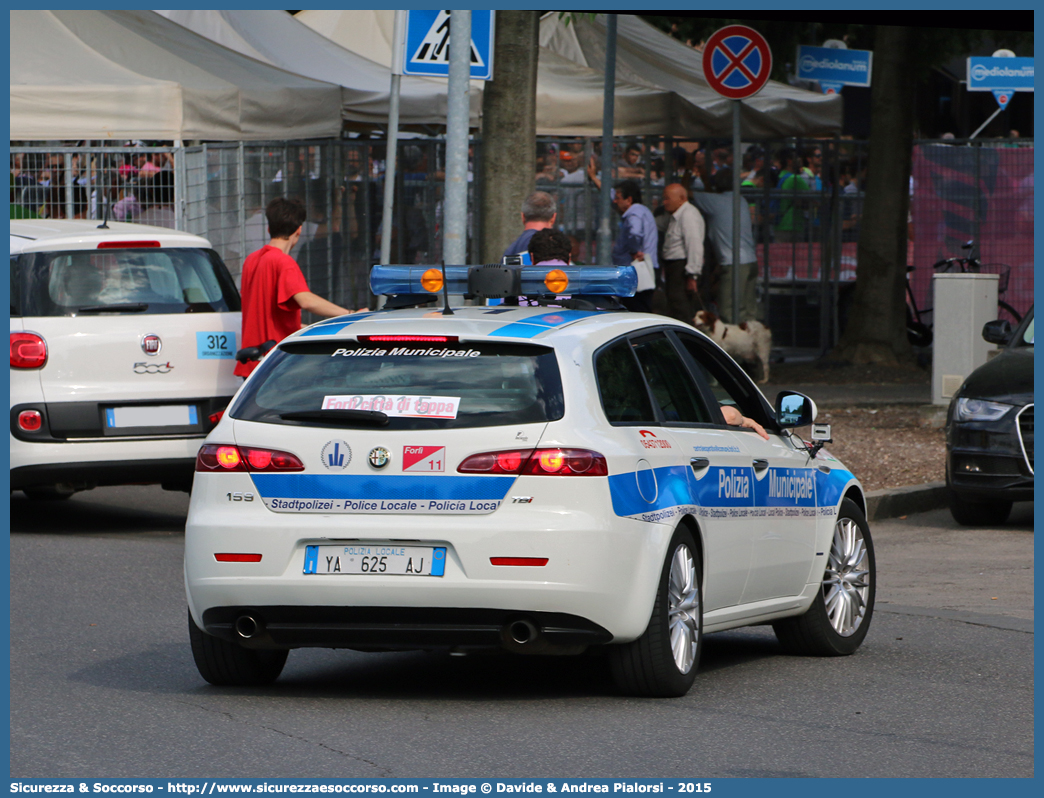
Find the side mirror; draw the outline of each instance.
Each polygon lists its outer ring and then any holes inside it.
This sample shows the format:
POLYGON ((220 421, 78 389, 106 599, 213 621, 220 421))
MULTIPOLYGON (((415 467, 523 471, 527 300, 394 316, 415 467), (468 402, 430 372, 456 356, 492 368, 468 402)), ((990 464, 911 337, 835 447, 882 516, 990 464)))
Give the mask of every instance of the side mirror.
POLYGON ((984 326, 982 332, 982 338, 987 342, 1003 346, 1009 343, 1012 338, 1013 332, 1009 321, 1003 319, 987 322, 984 326))
POLYGON ((799 392, 783 391, 778 394, 776 401, 776 419, 779 426, 784 428, 808 426, 817 418, 818 410, 813 400, 799 392))

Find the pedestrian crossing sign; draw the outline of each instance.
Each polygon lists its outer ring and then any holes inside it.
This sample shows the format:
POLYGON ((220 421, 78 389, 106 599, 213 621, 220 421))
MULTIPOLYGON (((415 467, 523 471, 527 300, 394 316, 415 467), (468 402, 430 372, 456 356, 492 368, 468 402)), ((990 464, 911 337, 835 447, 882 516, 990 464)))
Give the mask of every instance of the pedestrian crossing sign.
MULTIPOLYGON (((449 77, 449 42, 451 10, 412 10, 407 13, 402 74, 441 77, 449 77)), ((471 47, 470 58, 472 79, 487 80, 492 79, 494 11, 472 10, 471 15, 471 47)))

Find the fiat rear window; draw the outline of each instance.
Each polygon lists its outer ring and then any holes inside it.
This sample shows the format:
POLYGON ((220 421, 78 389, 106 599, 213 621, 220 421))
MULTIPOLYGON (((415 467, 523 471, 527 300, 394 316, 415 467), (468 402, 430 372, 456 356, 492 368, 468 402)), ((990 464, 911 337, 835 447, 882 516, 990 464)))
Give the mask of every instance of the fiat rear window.
POLYGON ((364 428, 373 424, 342 419, 284 419, 282 415, 333 408, 377 409, 390 415, 385 429, 402 430, 469 428, 546 422, 561 418, 564 412, 562 384, 554 350, 544 346, 491 342, 364 344, 353 341, 294 342, 284 344, 266 358, 230 413, 234 418, 270 423, 364 428))
POLYGON ((215 251, 194 248, 129 248, 25 253, 19 257, 21 284, 11 288, 20 295, 22 316, 60 316, 111 313, 136 314, 164 314, 194 312, 227 312, 240 310, 239 296, 231 277, 215 251))

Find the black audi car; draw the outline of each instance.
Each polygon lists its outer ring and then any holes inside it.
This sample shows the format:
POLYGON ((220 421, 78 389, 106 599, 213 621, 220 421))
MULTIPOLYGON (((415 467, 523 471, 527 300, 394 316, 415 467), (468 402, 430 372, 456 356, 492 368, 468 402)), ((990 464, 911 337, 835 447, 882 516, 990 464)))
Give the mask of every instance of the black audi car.
POLYGON ((1014 332, 1007 321, 988 322, 983 329, 983 339, 1004 346, 1002 352, 970 374, 950 403, 946 427, 946 477, 950 509, 955 520, 962 525, 1002 524, 1009 515, 1013 502, 1033 499, 1034 469, 1033 437, 1034 431, 1033 365, 1034 349, 1034 315, 1032 307, 1014 332))

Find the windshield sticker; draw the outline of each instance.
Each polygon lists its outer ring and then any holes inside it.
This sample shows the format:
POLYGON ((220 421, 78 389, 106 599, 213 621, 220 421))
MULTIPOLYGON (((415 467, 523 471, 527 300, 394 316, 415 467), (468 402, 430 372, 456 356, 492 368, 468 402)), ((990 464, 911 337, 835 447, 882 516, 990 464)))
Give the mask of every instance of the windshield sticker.
POLYGON ((332 353, 330 357, 397 357, 401 356, 418 357, 453 358, 474 358, 480 356, 480 351, 471 349, 427 348, 396 347, 391 349, 383 348, 374 348, 370 349, 362 348, 353 349, 339 348, 332 353))
POLYGON ((323 397, 322 410, 358 410, 382 412, 391 417, 456 419, 461 397, 393 395, 336 395, 323 397))

